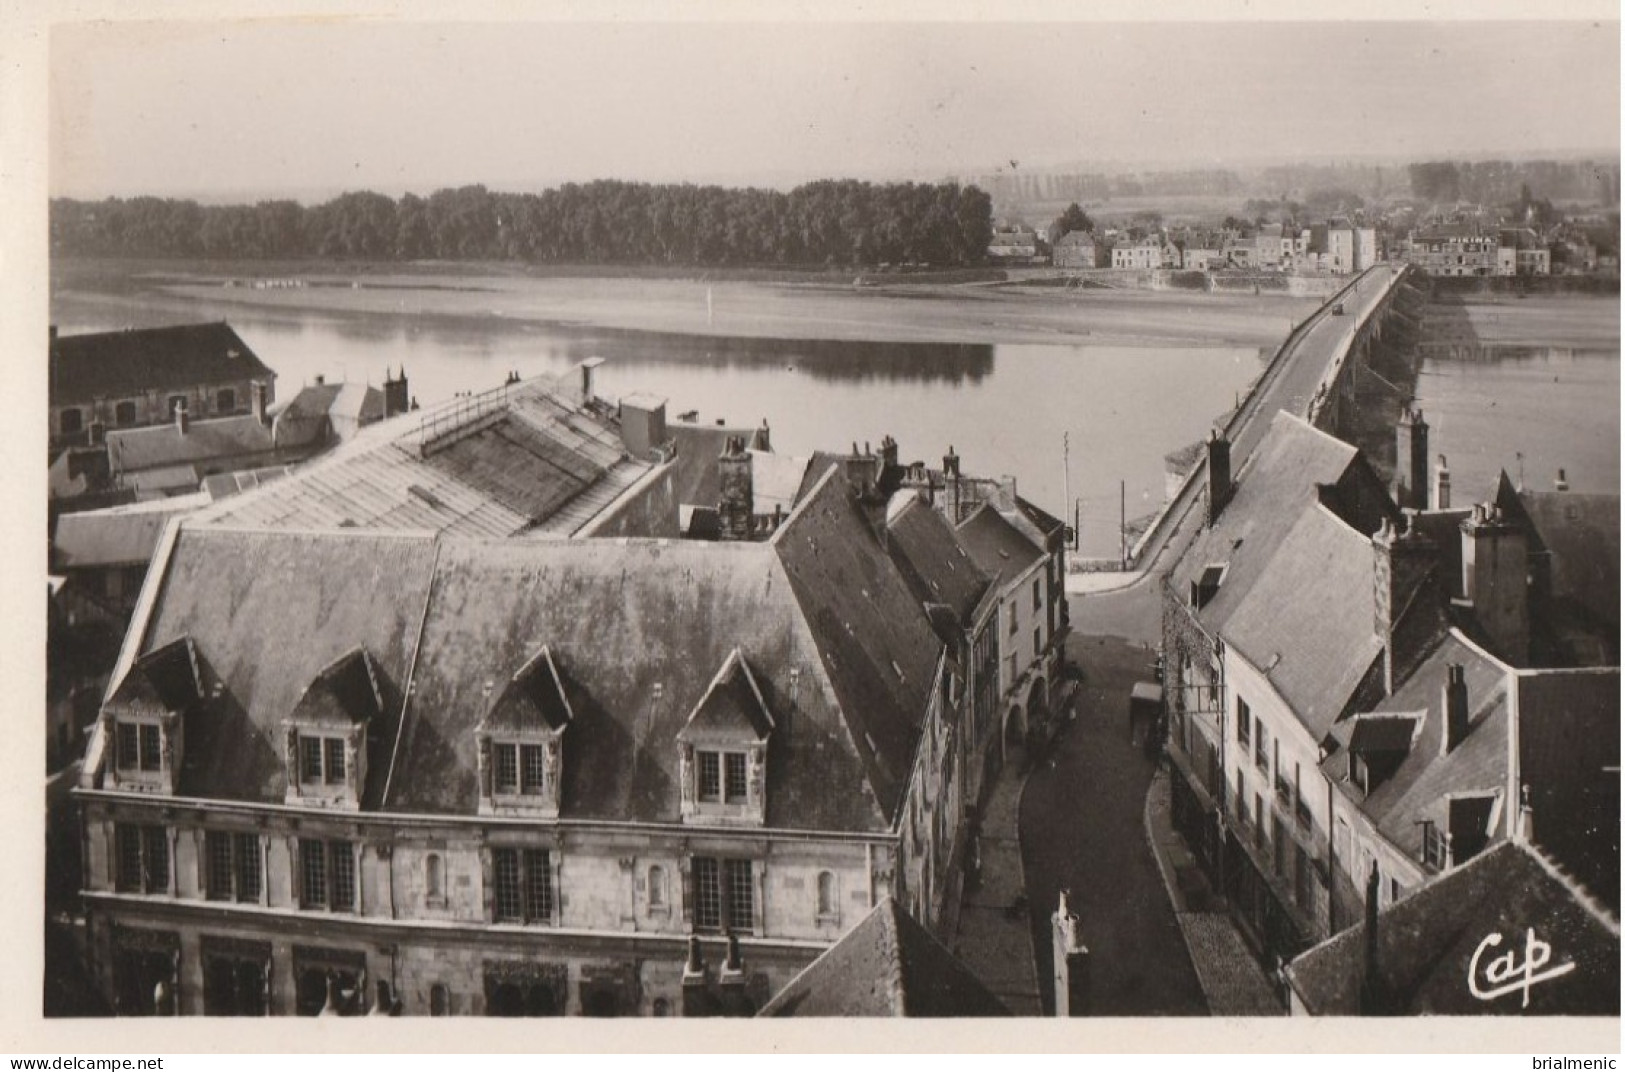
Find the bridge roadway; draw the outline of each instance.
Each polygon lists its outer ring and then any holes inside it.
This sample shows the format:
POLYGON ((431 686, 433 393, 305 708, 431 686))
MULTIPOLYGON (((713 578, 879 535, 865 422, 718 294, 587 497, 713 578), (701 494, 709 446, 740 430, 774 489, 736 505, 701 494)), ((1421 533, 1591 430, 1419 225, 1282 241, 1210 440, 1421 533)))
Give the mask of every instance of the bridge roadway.
MULTIPOLYGON (((1400 264, 1379 264, 1365 271, 1335 295, 1293 332, 1225 428, 1231 443, 1232 474, 1238 474, 1280 410, 1308 419, 1320 387, 1330 382, 1350 348, 1356 331, 1372 315, 1404 270, 1400 264), (1331 312, 1341 302, 1344 315, 1331 312)), ((1122 589, 1142 582, 1165 559, 1171 565, 1191 542, 1202 525, 1201 504, 1205 501, 1206 461, 1201 458, 1172 500, 1139 543, 1133 571, 1068 575, 1067 591, 1074 594, 1122 589)))

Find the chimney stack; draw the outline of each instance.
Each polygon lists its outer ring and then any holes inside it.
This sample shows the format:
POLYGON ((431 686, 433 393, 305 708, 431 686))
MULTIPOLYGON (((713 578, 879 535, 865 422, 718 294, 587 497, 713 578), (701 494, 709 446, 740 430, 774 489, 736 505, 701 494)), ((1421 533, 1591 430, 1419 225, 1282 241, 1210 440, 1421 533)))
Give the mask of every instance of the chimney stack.
POLYGON ((1207 451, 1208 504, 1207 523, 1211 527, 1228 501, 1232 491, 1230 444, 1215 428, 1211 433, 1206 445, 1207 451))
POLYGON ((898 444, 893 437, 888 434, 883 437, 881 444, 882 472, 893 470, 898 466, 898 444))
POLYGON ((251 412, 255 420, 263 426, 269 423, 267 412, 267 385, 261 381, 255 381, 250 384, 251 400, 251 412))
POLYGON ((1396 429, 1396 453, 1395 498, 1398 505, 1403 508, 1425 509, 1428 484, 1428 449, 1429 429, 1419 408, 1414 410, 1407 406, 1400 416, 1396 429))
POLYGON ((397 376, 392 376, 387 368, 384 386, 384 415, 386 419, 408 411, 410 407, 408 381, 403 364, 397 376))
POLYGON ((620 418, 623 445, 628 455, 636 460, 648 460, 654 451, 665 446, 669 438, 666 431, 666 400, 649 394, 638 393, 622 398, 620 418))
POLYGON ((1507 522, 1498 507, 1477 503, 1471 516, 1461 522, 1461 591, 1495 654, 1515 665, 1524 665, 1528 659, 1530 634, 1528 584, 1529 565, 1526 533, 1519 527, 1507 522))
POLYGON ((753 462, 742 436, 729 436, 718 462, 719 486, 718 516, 720 539, 727 541, 744 541, 750 539, 754 526, 753 462))
POLYGON ((960 475, 960 460, 951 444, 947 453, 943 458, 943 470, 945 477, 956 478, 960 475))
POLYGON ((1441 454, 1435 471, 1432 501, 1432 510, 1446 510, 1450 508, 1451 486, 1451 478, 1445 455, 1441 454))
POLYGON ((1380 970, 1379 902, 1380 892, 1380 874, 1377 864, 1373 861, 1366 885, 1363 937, 1363 974, 1360 998, 1360 1013, 1365 1016, 1387 1015, 1386 989, 1383 983, 1380 970))
POLYGON ((1384 695, 1390 695, 1445 625, 1443 599, 1437 584, 1437 546, 1417 530, 1411 513, 1402 514, 1403 531, 1387 518, 1373 538, 1374 632, 1383 646, 1384 695))
POLYGON ((591 357, 581 362, 581 382, 582 402, 584 406, 589 404, 595 400, 594 372, 605 360, 601 357, 591 357))
POLYGON ((1555 490, 1561 492, 1569 490, 1569 484, 1566 478, 1566 470, 1560 467, 1555 483, 1555 490))
POLYGON ((708 975, 698 936, 690 935, 688 941, 688 953, 681 980, 683 1013, 684 1017, 706 1017, 715 1015, 714 1003, 708 988, 708 975))
POLYGON ((186 400, 184 398, 177 401, 174 412, 176 430, 182 437, 188 433, 189 425, 189 417, 186 400))
POLYGON ((317 374, 314 378, 314 385, 319 386, 325 385, 325 374, 317 374))
POLYGON ((759 449, 765 452, 772 451, 770 435, 770 429, 768 421, 764 416, 758 436, 759 449))
POLYGON ((1447 755, 1463 742, 1469 730, 1469 717, 1468 696, 1464 666, 1450 663, 1447 667, 1447 681, 1442 691, 1441 703, 1443 726, 1440 749, 1441 757, 1447 755))

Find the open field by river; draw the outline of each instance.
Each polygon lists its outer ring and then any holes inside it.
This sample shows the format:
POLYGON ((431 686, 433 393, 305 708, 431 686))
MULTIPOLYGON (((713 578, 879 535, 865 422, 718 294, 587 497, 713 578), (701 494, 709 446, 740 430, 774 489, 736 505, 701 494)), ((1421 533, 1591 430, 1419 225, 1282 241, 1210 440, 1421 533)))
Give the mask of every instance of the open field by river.
POLYGON ((94 291, 105 300, 118 294, 138 310, 166 297, 223 308, 516 320, 533 323, 734 337, 948 343, 1052 343, 1061 345, 1272 347, 1317 306, 1314 300, 1266 295, 1222 295, 1103 290, 1031 293, 978 285, 886 282, 859 288, 851 285, 530 275, 504 271, 393 272, 370 265, 351 270, 300 273, 301 288, 262 289, 240 284, 266 277, 267 267, 252 263, 211 266, 205 272, 180 265, 119 269, 116 287, 97 266, 70 262, 53 269, 53 298, 94 291))

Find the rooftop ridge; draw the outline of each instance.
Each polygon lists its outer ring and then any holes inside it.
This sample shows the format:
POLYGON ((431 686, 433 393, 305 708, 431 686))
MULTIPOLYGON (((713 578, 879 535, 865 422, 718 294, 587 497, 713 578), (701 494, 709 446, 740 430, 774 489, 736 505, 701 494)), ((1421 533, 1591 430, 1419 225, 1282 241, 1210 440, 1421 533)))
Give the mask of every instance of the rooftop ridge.
POLYGON ((1547 855, 1537 844, 1520 839, 1513 842, 1523 848, 1553 879, 1561 884, 1596 919, 1616 937, 1620 935, 1620 922, 1606 906, 1581 882, 1565 868, 1547 855))

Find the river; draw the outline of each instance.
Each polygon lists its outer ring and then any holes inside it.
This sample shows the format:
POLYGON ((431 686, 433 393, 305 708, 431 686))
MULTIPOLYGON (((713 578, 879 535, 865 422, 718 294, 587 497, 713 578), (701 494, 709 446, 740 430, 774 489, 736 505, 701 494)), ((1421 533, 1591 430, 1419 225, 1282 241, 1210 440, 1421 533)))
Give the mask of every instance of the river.
MULTIPOLYGON (((1272 347, 1197 344, 1188 338, 1046 342, 874 341, 723 336, 586 323, 512 315, 510 306, 476 316, 423 312, 437 307, 428 290, 400 294, 401 311, 244 304, 166 288, 97 290, 71 286, 53 290, 51 318, 63 334, 226 318, 278 376, 277 394, 284 399, 318 375, 380 383, 387 369, 406 368, 413 395, 424 405, 500 384, 508 373, 555 376, 586 356, 607 358, 598 380, 606 396, 645 391, 667 398, 669 416, 697 409, 701 422, 770 423, 776 451, 797 455, 897 438, 902 459, 936 463, 952 445, 968 473, 1015 476, 1022 495, 1057 516, 1073 517, 1068 498, 1078 507, 1085 555, 1116 556, 1120 513, 1132 521, 1154 512, 1164 500, 1164 455, 1202 437, 1258 375, 1272 347)), ((1620 491, 1618 306, 1600 304, 1584 313, 1597 336, 1582 346, 1482 346, 1470 360, 1430 356, 1422 362, 1416 390, 1432 429, 1432 452, 1449 456, 1458 501, 1487 498, 1498 470, 1523 468, 1530 487, 1548 487, 1560 466, 1576 491, 1620 491)), ((816 317, 838 317, 855 306, 828 306, 784 288, 737 288, 728 302, 795 308, 816 317)), ((1556 332, 1532 303, 1496 313, 1503 334, 1521 322, 1539 332, 1556 332)), ((937 306, 916 302, 918 322, 941 316, 937 306)), ((1058 315, 1052 305, 1032 306, 1032 323, 1058 315)), ((1020 319, 1023 305, 994 306, 1005 319, 1020 319)), ((607 282, 597 304, 614 304, 615 284, 607 282)), ((1313 304, 1266 306, 1292 316, 1313 304)), ((1214 302, 1214 316, 1232 315, 1235 306, 1214 302)), ((1252 331, 1275 320, 1253 312, 1252 331)), ((826 325, 831 335, 854 327, 845 321, 826 325)), ((1159 314, 1148 299, 1145 323, 1159 314)), ((1110 291, 1114 303, 1134 297, 1110 291)))
POLYGON ((1016 476, 1019 493, 1056 516, 1067 514, 1065 486, 1080 509, 1085 554, 1116 555, 1120 510, 1131 520, 1152 513, 1163 501, 1163 455, 1199 438, 1261 371, 1267 353, 1255 347, 1217 346, 977 344, 720 337, 488 318, 250 308, 168 296, 134 305, 122 299, 78 292, 53 296, 52 319, 62 334, 224 318, 278 375, 277 394, 284 399, 318 375, 380 383, 387 370, 405 366, 413 395, 425 406, 463 391, 499 385, 510 370, 524 376, 558 374, 589 355, 607 358, 598 382, 609 397, 643 390, 667 398, 669 416, 698 409, 700 421, 771 425, 775 450, 793 455, 878 442, 888 433, 899 441, 901 458, 936 464, 951 445, 970 474, 1016 476))

